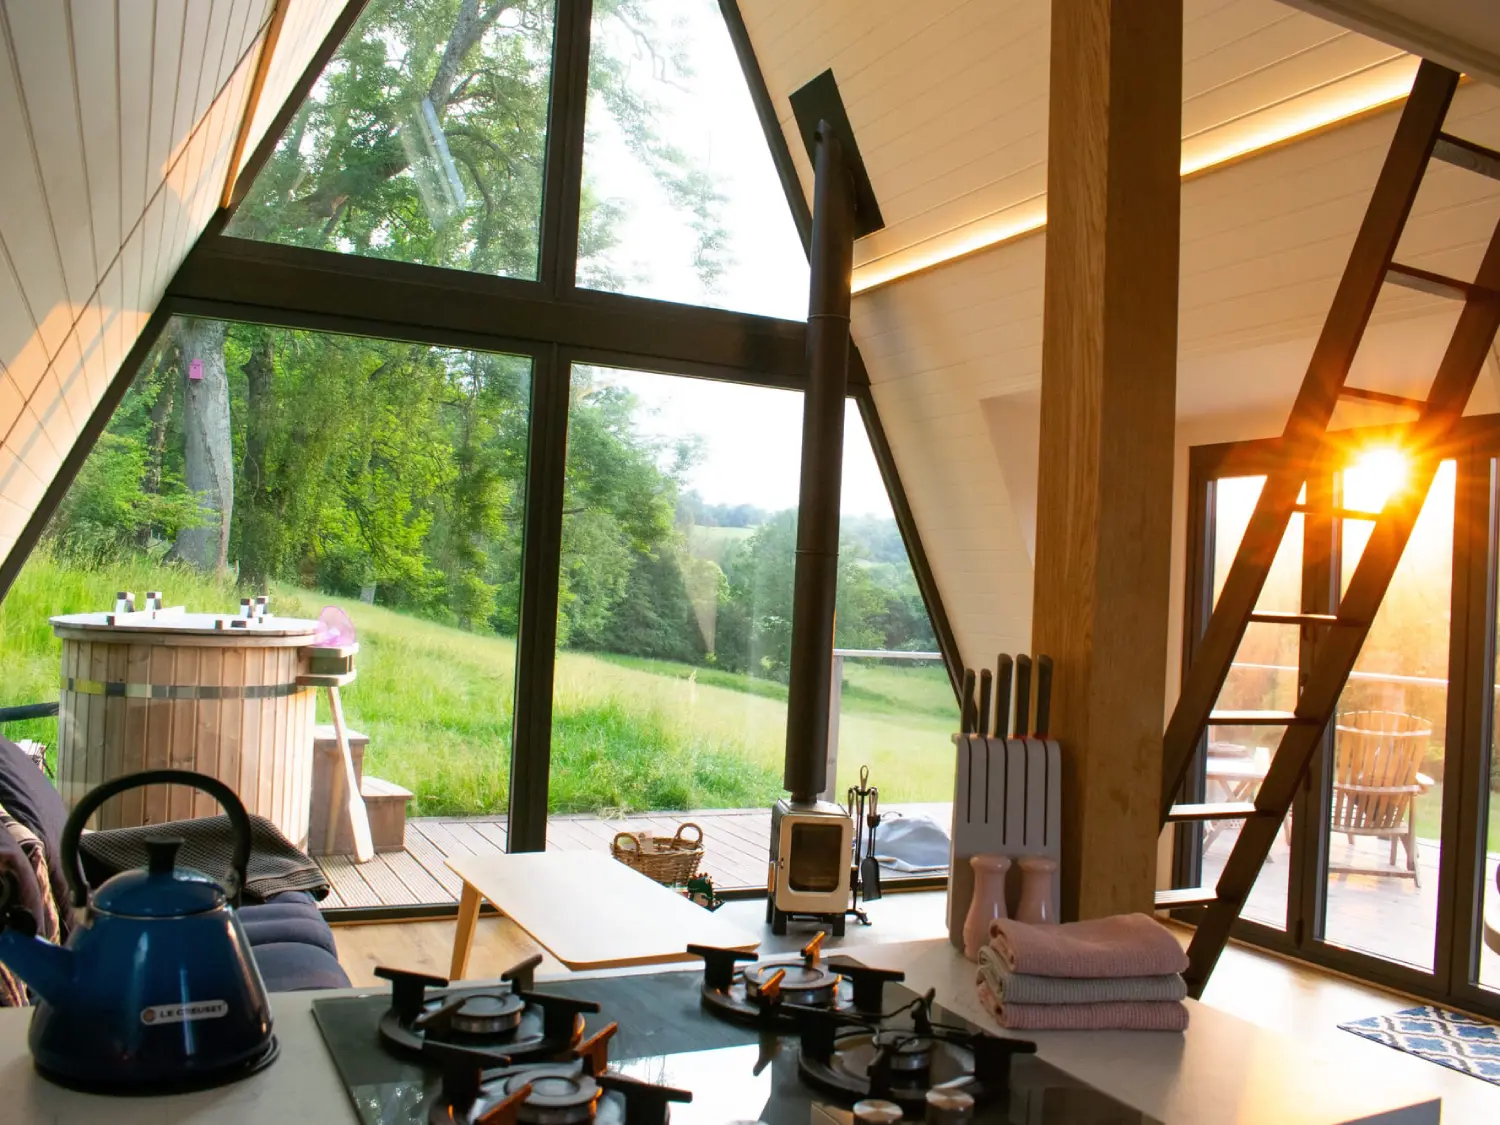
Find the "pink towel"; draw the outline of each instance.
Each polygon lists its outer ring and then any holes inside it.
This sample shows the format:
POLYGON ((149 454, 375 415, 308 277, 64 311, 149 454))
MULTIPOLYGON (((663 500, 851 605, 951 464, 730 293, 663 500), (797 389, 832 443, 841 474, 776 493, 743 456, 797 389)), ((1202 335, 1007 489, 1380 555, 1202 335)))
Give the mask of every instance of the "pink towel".
POLYGON ((1171 933, 1148 915, 1139 913, 1057 925, 1036 925, 1000 918, 991 923, 991 946, 1012 972, 1037 976, 1081 978, 1160 976, 1183 972, 1188 967, 1188 957, 1171 933))
POLYGON ((1003 1028, 1014 1030, 1115 1030, 1183 1032, 1188 1025, 1188 1010, 1181 1002, 1123 1001, 1058 1005, 1001 1003, 981 980, 978 986, 981 1001, 996 1017, 1003 1028))

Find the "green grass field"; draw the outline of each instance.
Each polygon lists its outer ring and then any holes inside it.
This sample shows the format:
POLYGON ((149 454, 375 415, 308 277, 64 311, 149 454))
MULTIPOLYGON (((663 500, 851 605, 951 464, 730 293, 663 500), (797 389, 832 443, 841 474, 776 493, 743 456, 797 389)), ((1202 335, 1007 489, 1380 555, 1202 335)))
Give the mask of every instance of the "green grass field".
MULTIPOLYGON (((557 659, 549 806, 556 812, 762 806, 780 796, 786 686, 713 669, 636 658, 564 651, 557 659)), ((360 632, 359 679, 343 692, 348 721, 371 737, 366 769, 414 791, 413 815, 496 813, 507 805, 515 647, 510 639, 476 634, 387 610, 290 586, 272 590, 272 611, 285 616, 315 616, 325 603, 345 607, 360 632)), ((839 789, 852 783, 861 764, 867 764, 885 802, 951 800, 954 699, 941 667, 846 664, 840 740, 839 789)), ((105 609, 118 589, 163 589, 168 602, 203 611, 237 607, 240 591, 186 569, 133 561, 83 569, 37 551, 0 607, 0 705, 57 699, 60 646, 46 622, 51 615, 105 609)), ((56 743, 56 720, 7 725, 6 735, 56 743)))

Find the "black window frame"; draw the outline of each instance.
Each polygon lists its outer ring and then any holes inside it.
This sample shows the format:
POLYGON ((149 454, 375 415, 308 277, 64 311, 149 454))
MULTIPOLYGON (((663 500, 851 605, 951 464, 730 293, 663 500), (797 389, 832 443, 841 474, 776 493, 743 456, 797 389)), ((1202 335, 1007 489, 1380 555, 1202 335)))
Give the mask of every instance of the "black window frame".
MULTIPOLYGON (((235 179, 228 204, 216 212, 176 273, 0 568, 0 600, 5 596, 159 336, 174 316, 201 317, 517 355, 530 358, 532 369, 507 849, 530 852, 545 849, 553 680, 569 381, 575 361, 795 390, 805 388, 806 323, 580 288, 575 284, 592 9, 592 0, 556 0, 537 279, 526 280, 230 237, 223 232, 294 115, 368 2, 349 0, 235 179)), ((883 429, 863 360, 851 338, 850 395, 857 403, 957 699, 962 660, 883 429)), ((810 243, 811 213, 735 0, 719 2, 804 250, 810 243)))

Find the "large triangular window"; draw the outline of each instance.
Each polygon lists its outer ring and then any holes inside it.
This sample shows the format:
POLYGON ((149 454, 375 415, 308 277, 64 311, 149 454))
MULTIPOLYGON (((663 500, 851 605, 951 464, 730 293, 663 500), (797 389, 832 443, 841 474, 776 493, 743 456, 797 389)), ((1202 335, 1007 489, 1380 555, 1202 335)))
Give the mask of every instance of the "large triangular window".
POLYGON ((553 0, 478 3, 473 0, 373 0, 350 30, 230 222, 226 233, 240 237, 528 279, 537 276, 554 16, 553 0))
MULTIPOLYGON (((226 228, 231 236, 525 279, 537 279, 542 251, 542 207, 548 143, 565 143, 566 123, 549 119, 556 0, 371 0, 327 66, 226 228)), ((723 18, 713 0, 602 1, 593 5, 579 217, 577 284, 582 287, 794 319, 805 316, 807 264, 723 18)))
POLYGON ((714 0, 652 0, 648 3, 596 4, 592 31, 578 275, 579 286, 799 320, 806 316, 808 266, 724 20, 714 0))

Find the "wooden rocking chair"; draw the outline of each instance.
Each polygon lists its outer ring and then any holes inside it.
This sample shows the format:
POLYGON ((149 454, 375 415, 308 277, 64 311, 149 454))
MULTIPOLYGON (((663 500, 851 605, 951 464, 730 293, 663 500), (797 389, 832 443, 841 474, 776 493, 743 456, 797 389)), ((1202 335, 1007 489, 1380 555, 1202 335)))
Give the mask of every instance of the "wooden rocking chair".
POLYGON ((1390 840, 1390 868, 1346 866, 1329 863, 1329 873, 1363 874, 1381 877, 1411 878, 1419 888, 1414 800, 1435 783, 1418 770, 1433 730, 1431 723, 1419 717, 1395 712, 1358 711, 1341 714, 1337 719, 1330 834, 1342 833, 1353 843, 1358 835, 1390 840), (1396 869, 1398 841, 1406 851, 1406 870, 1396 869))

